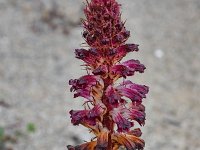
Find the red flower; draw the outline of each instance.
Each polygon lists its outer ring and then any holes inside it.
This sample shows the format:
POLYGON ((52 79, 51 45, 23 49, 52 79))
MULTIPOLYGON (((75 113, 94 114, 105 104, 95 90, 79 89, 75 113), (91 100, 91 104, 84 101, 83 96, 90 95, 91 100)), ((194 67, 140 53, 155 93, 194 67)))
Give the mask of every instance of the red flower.
POLYGON ((76 91, 75 95, 74 93, 74 98, 78 97, 79 96, 83 97, 89 100, 99 99, 102 95, 102 90, 104 86, 104 84, 101 78, 97 76, 89 75, 85 75, 87 76, 84 76, 78 79, 74 79, 74 81, 72 78, 69 82, 69 84, 72 85, 71 90, 70 88, 71 93, 72 91, 76 91))
POLYGON ((113 109, 110 113, 114 122, 116 123, 118 128, 117 131, 120 132, 128 132, 131 127, 134 126, 134 123, 128 120, 129 119, 128 116, 127 111, 129 111, 125 108, 121 106, 120 107, 113 109))
POLYGON ((148 93, 148 87, 144 85, 143 86, 141 85, 135 84, 130 81, 126 81, 124 82, 120 85, 116 87, 116 88, 121 95, 126 97, 132 100, 132 102, 141 102, 143 98, 146 98, 146 94, 148 93))
POLYGON ((83 60, 86 64, 87 65, 91 67, 91 68, 95 68, 102 64, 103 60, 103 58, 102 58, 100 53, 96 48, 92 48, 88 50, 84 49, 76 49, 75 52, 76 58, 83 60))
POLYGON ((140 45, 132 44, 127 44, 120 46, 110 51, 111 54, 110 55, 114 57, 112 59, 114 64, 118 62, 127 55, 127 53, 135 51, 137 51, 135 52, 139 51, 138 46, 140 45))
POLYGON ((100 122, 101 118, 101 114, 102 116, 105 110, 105 108, 104 104, 101 103, 100 105, 100 103, 96 105, 91 109, 89 110, 71 110, 70 112, 72 120, 70 121, 75 125, 80 125, 78 124, 88 125, 95 126, 96 124, 97 118, 100 122))
POLYGON ((141 126, 145 124, 145 108, 142 102, 149 90, 148 86, 132 83, 128 79, 117 85, 115 82, 121 77, 126 78, 135 74, 135 72, 143 73, 146 68, 139 60, 132 59, 124 62, 119 62, 130 52, 137 52, 139 49, 137 44, 125 44, 130 35, 130 31, 126 30, 125 26, 125 22, 121 21, 120 5, 114 0, 92 0, 89 2, 87 1, 84 11, 86 19, 81 20, 84 28, 83 34, 86 44, 89 48, 85 49, 75 49, 75 57, 83 61, 87 71, 88 75, 83 76, 78 79, 72 79, 68 82, 71 86, 70 92, 74 92, 74 98, 78 97, 82 97, 87 100, 84 102, 85 110, 71 110, 70 112, 72 125, 78 125, 80 124, 88 128, 95 136, 95 138, 89 142, 76 146, 68 146, 68 150, 117 150, 121 147, 124 147, 128 150, 142 150, 145 144, 143 140, 139 138, 142 134, 140 128, 132 129, 137 122, 141 126), (114 129, 116 125, 118 129, 114 129))
POLYGON ((134 74, 136 71, 142 73, 143 73, 145 69, 146 69, 144 65, 140 64, 141 63, 137 60, 132 60, 134 59, 130 60, 124 62, 120 64, 115 65, 111 68, 112 74, 113 72, 113 77, 117 77, 117 79, 120 77, 122 77, 127 78, 125 77, 130 76, 134 75, 134 74))

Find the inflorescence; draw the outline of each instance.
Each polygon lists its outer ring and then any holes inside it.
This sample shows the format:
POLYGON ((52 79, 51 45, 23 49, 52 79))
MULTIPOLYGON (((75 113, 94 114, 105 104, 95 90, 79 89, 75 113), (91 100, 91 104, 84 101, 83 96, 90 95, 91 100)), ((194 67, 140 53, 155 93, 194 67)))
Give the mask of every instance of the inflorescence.
POLYGON ((120 61, 130 52, 136 52, 139 50, 137 44, 125 44, 130 35, 130 31, 126 30, 125 26, 125 22, 121 21, 120 6, 115 0, 92 0, 89 2, 87 1, 84 11, 86 18, 82 20, 82 23, 84 30, 82 35, 86 42, 89 48, 87 49, 76 49, 75 52, 76 58, 82 60, 87 71, 87 75, 83 76, 78 79, 71 79, 68 84, 71 85, 71 92, 75 92, 74 97, 83 97, 85 110, 71 110, 70 112, 72 125, 82 125, 88 128, 95 136, 91 141, 77 146, 67 146, 69 150, 117 150, 121 147, 124 147, 128 150, 143 150, 145 143, 140 137, 142 133, 139 128, 132 129, 136 122, 141 126, 145 124, 145 108, 142 103, 142 99, 145 98, 149 90, 148 86, 136 84, 126 79, 129 76, 133 76, 136 72, 143 73, 146 68, 139 60, 132 59, 124 62, 120 61), (116 84, 116 81, 121 78, 123 79, 122 83, 116 84))

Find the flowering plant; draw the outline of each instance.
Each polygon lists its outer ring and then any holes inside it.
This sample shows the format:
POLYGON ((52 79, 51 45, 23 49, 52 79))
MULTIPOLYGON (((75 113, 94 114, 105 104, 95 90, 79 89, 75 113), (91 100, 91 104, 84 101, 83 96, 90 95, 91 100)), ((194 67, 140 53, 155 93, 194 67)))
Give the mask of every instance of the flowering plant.
POLYGON ((89 48, 87 49, 76 49, 75 52, 76 58, 81 59, 84 63, 88 74, 77 79, 72 79, 68 82, 71 86, 71 92, 75 92, 74 97, 82 97, 85 99, 84 104, 85 110, 71 110, 70 112, 72 125, 78 125, 80 124, 88 128, 95 136, 92 140, 81 145, 75 146, 68 145, 68 150, 117 150, 121 147, 124 147, 128 150, 142 150, 145 144, 140 137, 142 133, 139 128, 131 129, 136 122, 141 126, 145 124, 145 109, 141 99, 146 98, 149 88, 144 85, 135 84, 129 80, 126 80, 127 76, 133 76, 135 72, 143 73, 146 67, 137 60, 132 59, 121 63, 122 58, 126 56, 129 52, 138 51, 138 45, 134 44, 125 44, 130 35, 130 31, 127 31, 125 27, 125 22, 121 21, 120 6, 115 0, 92 0, 89 2, 87 1, 84 11, 86 19, 81 20, 84 28, 83 36, 89 48), (120 78, 124 79, 121 84, 116 84, 116 81, 120 78))

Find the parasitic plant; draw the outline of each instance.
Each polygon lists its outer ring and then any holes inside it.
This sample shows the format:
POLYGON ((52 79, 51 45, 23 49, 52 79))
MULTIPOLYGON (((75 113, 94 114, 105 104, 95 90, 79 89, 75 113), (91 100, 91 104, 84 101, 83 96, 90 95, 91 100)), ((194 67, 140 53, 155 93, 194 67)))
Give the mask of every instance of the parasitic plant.
POLYGON ((75 92, 74 97, 84 97, 84 110, 72 110, 69 112, 71 116, 71 121, 73 125, 82 125, 89 129, 94 134, 94 138, 89 142, 85 142, 84 144, 76 146, 67 146, 69 150, 117 150, 123 147, 129 150, 143 150, 145 143, 140 137, 142 133, 139 128, 132 129, 135 125, 136 121, 141 126, 145 124, 145 108, 142 103, 142 99, 145 98, 148 91, 148 86, 136 84, 126 79, 129 76, 133 76, 135 72, 143 73, 146 67, 137 60, 132 59, 121 63, 122 58, 126 56, 129 52, 138 51, 138 45, 134 44, 125 44, 130 35, 130 31, 126 31, 125 24, 121 19, 120 6, 115 0, 91 0, 90 2, 86 0, 86 6, 84 10, 86 18, 82 20, 84 30, 82 35, 86 42, 88 49, 76 49, 75 52, 76 58, 80 59, 84 61, 84 65, 87 71, 87 75, 83 76, 78 79, 72 79, 68 82, 71 86, 71 92, 75 92), (122 83, 117 84, 116 81, 122 77, 122 83))

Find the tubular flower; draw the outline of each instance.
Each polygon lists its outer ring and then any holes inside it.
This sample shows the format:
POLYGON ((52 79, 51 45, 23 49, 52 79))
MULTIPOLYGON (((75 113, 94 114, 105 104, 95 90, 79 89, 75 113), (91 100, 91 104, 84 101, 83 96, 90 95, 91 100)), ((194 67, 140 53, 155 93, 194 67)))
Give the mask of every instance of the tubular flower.
POLYGON ((77 146, 66 146, 70 150, 117 150, 123 147, 129 150, 143 150, 145 143, 140 137, 143 134, 139 128, 134 128, 135 124, 142 126, 145 124, 145 106, 141 103, 150 89, 146 86, 133 83, 129 80, 123 80, 123 82, 119 84, 114 83, 120 78, 126 79, 128 76, 132 76, 136 73, 143 73, 146 68, 139 60, 132 59, 124 62, 120 61, 130 52, 137 52, 139 49, 137 44, 127 44, 126 42, 130 35, 130 31, 126 30, 125 26, 125 22, 121 21, 120 5, 114 0, 86 0, 86 5, 84 11, 86 18, 81 20, 84 29, 82 35, 88 48, 86 49, 75 49, 75 57, 83 61, 88 74, 77 79, 72 79, 68 82, 71 87, 70 91, 74 93, 74 98, 81 97, 84 99, 84 110, 70 110, 71 121, 73 125, 82 125, 86 127, 94 134, 94 138, 90 141, 77 146))

